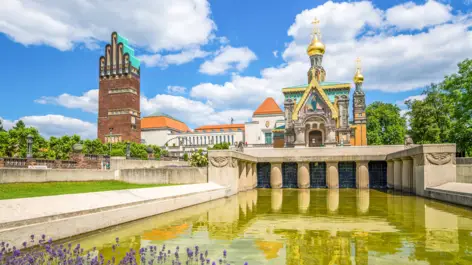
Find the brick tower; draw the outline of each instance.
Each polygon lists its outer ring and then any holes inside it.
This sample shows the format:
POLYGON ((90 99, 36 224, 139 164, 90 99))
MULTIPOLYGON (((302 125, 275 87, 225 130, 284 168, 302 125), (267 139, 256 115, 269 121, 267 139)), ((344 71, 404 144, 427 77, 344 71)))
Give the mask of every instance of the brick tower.
POLYGON ((111 43, 105 46, 105 55, 100 57, 99 64, 99 101, 98 124, 98 137, 101 141, 106 143, 111 142, 130 141, 139 143, 141 139, 140 98, 140 61, 134 57, 134 50, 128 46, 128 40, 115 32, 111 34, 111 43))

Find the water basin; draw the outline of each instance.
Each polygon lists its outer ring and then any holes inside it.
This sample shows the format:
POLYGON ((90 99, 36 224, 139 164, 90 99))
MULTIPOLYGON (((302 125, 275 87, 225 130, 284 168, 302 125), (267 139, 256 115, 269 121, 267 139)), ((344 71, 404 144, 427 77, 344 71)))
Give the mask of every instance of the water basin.
POLYGON ((235 196, 198 205, 76 237, 67 241, 80 244, 86 251, 96 246, 97 252, 108 258, 113 255, 118 258, 131 248, 137 251, 143 247, 165 245, 169 249, 193 247, 197 245, 202 249, 208 249, 212 259, 220 259, 224 249, 228 251, 228 264, 242 264, 247 261, 249 265, 264 264, 276 265, 281 264, 435 264, 472 264, 472 210, 415 196, 388 191, 344 189, 336 190, 316 189, 308 190, 286 189, 259 189, 241 193, 235 196), (112 245, 116 237, 120 238, 120 246, 118 251, 112 252, 112 245))

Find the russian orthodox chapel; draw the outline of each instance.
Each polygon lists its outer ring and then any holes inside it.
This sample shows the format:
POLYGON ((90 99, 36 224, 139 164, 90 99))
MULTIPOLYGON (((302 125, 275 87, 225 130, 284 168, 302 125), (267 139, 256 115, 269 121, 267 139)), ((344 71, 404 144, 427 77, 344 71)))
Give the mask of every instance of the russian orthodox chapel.
POLYGON ((326 72, 322 65, 323 56, 325 52, 325 46, 321 40, 321 35, 318 26, 319 21, 315 19, 315 25, 312 40, 307 49, 311 65, 307 73, 308 85, 303 85, 283 88, 285 113, 285 123, 284 138, 285 146, 304 146, 308 147, 329 146, 367 145, 366 133, 365 96, 362 86, 364 78, 361 72, 360 59, 357 60, 357 68, 354 76, 355 90, 353 94, 353 118, 350 123, 349 108, 351 83, 341 82, 326 82, 326 72))

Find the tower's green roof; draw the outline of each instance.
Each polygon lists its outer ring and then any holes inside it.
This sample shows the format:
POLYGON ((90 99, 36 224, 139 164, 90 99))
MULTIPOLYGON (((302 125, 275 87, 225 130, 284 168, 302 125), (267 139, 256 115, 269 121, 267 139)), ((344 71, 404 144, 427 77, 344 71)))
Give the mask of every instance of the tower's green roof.
POLYGON ((131 65, 135 68, 140 69, 140 60, 136 58, 134 53, 134 49, 131 48, 128 43, 128 39, 119 34, 117 34, 118 38, 117 37, 117 42, 123 44, 123 53, 128 53, 129 55, 131 65))

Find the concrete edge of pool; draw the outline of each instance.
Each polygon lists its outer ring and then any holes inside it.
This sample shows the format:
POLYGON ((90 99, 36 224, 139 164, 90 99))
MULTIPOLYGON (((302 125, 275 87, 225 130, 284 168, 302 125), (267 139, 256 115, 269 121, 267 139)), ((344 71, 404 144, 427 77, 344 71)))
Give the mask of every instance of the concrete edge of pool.
POLYGON ((131 194, 138 190, 100 192, 85 194, 75 194, 21 199, 5 200, 0 204, 0 210, 3 221, 0 226, 4 225, 4 228, 0 228, 0 240, 19 246, 32 234, 44 234, 56 240, 62 239, 73 236, 136 220, 222 198, 227 196, 227 188, 213 183, 181 185, 178 189, 173 188, 171 192, 162 192, 166 187, 139 189, 141 193, 144 189, 149 196, 142 196, 132 205, 123 202, 122 195, 131 194), (6 223, 23 221, 24 225, 5 227, 6 223), (82 209, 79 211, 65 211, 67 206, 73 209, 82 209), (115 202, 114 206, 108 203, 105 207, 103 202, 111 202, 115 202), (34 219, 40 221, 28 223, 28 219, 34 219), (84 195, 88 196, 88 204, 84 195), (19 213, 23 219, 19 220, 19 213), (86 205, 81 207, 78 205, 86 205))

